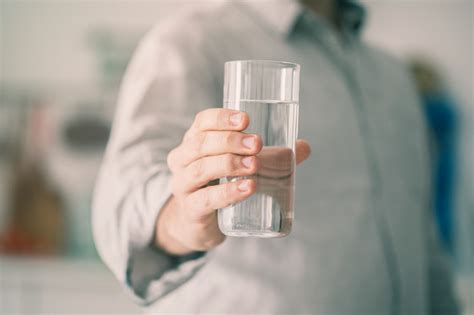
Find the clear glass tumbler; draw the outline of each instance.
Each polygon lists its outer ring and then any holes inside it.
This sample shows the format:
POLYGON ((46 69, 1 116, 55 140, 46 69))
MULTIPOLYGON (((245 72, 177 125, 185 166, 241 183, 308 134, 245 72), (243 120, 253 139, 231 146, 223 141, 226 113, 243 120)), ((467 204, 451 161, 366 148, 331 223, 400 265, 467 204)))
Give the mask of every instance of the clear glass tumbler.
MULTIPOLYGON (((257 186, 257 192, 246 200, 218 210, 218 220, 220 231, 229 236, 281 237, 288 235, 291 230, 294 213, 295 145, 298 130, 299 82, 300 68, 298 64, 276 61, 254 60, 234 61, 225 63, 224 98, 224 107, 246 112, 250 118, 250 123, 245 132, 260 135, 263 142, 263 148, 257 156, 261 164, 256 175, 246 177, 255 179, 257 186)), ((221 183, 239 180, 245 177, 228 177, 221 179, 221 183)))

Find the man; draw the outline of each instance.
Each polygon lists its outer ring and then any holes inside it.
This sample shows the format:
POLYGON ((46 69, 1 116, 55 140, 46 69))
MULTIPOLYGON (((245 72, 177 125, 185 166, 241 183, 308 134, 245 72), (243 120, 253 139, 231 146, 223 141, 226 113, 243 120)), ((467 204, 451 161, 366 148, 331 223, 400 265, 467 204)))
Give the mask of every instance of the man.
POLYGON ((359 4, 347 1, 315 1, 263 0, 259 1, 235 1, 210 9, 199 9, 162 23, 143 40, 128 70, 122 87, 114 129, 97 183, 94 205, 94 230, 97 247, 104 261, 141 304, 153 304, 152 310, 165 313, 331 314, 454 314, 458 312, 452 294, 450 276, 438 247, 436 237, 430 237, 425 132, 416 97, 408 73, 400 62, 364 44, 359 37, 365 13, 359 4), (308 157, 311 146, 315 154, 298 168, 296 183, 296 216, 292 233, 284 239, 224 238, 216 226, 215 210, 248 197, 255 189, 253 181, 206 187, 207 182, 226 175, 246 172, 243 157, 250 157, 249 167, 255 170, 260 143, 259 137, 242 134, 249 120, 247 114, 220 109, 207 109, 222 104, 223 65, 226 60, 267 59, 291 61, 302 65, 299 134, 309 140, 297 144, 297 161, 308 157))

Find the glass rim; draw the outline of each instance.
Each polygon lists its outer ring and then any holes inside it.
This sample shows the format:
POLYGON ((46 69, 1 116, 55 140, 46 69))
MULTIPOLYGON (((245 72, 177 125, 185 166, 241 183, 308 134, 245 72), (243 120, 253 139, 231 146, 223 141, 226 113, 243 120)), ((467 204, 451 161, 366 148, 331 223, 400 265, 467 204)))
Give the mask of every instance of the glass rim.
POLYGON ((299 69, 300 65, 296 63, 285 61, 276 60, 260 59, 245 59, 241 60, 232 60, 225 62, 225 65, 231 64, 246 63, 253 63, 257 64, 259 63, 267 65, 277 65, 282 67, 283 68, 290 68, 299 69))

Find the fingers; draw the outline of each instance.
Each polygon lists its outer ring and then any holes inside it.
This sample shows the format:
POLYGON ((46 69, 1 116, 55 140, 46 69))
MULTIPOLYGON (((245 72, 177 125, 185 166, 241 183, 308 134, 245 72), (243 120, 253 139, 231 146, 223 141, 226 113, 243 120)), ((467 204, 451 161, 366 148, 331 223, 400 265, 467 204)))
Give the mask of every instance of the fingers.
POLYGON ((247 113, 229 109, 217 108, 212 108, 200 112, 196 115, 195 120, 191 128, 192 132, 198 132, 216 130, 230 130, 241 131, 248 127, 249 122, 249 118, 247 113))
POLYGON ((255 155, 262 149, 262 142, 260 136, 248 134, 236 131, 208 131, 206 132, 202 132, 189 137, 177 148, 170 152, 168 159, 168 163, 172 171, 176 169, 184 167, 197 160, 206 156, 218 155, 227 153, 231 153, 241 155, 255 155))
POLYGON ((189 193, 207 184, 212 180, 228 176, 247 176, 255 174, 258 168, 258 159, 254 156, 243 156, 227 153, 225 154, 205 157, 195 161, 173 176, 171 185, 174 194, 189 193))
POLYGON ((214 186, 209 186, 196 191, 187 196, 185 200, 186 209, 190 209, 189 215, 199 218, 206 216, 213 213, 217 209, 226 207, 233 203, 241 201, 247 198, 256 191, 256 184, 254 180, 246 179, 247 180, 242 180, 214 186))
POLYGON ((301 140, 301 139, 296 141, 296 164, 299 164, 305 160, 310 156, 311 152, 311 148, 309 144, 306 140, 301 140))

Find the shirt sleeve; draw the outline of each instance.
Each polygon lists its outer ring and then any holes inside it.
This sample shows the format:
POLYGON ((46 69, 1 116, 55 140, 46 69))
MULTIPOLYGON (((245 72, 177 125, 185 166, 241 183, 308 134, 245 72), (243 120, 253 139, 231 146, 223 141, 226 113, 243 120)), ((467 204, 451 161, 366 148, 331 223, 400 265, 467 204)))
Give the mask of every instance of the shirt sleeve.
POLYGON ((206 256, 200 252, 186 257, 173 257, 162 252, 153 245, 157 216, 171 194, 168 185, 170 174, 166 161, 169 151, 178 145, 197 112, 210 106, 216 106, 220 95, 213 70, 208 66, 208 59, 199 36, 191 34, 186 38, 169 32, 170 26, 163 25, 149 33, 141 42, 128 68, 121 87, 111 136, 96 184, 93 203, 93 229, 96 246, 102 259, 118 279, 133 295, 139 304, 149 304, 176 288, 193 276, 205 262, 206 256))

